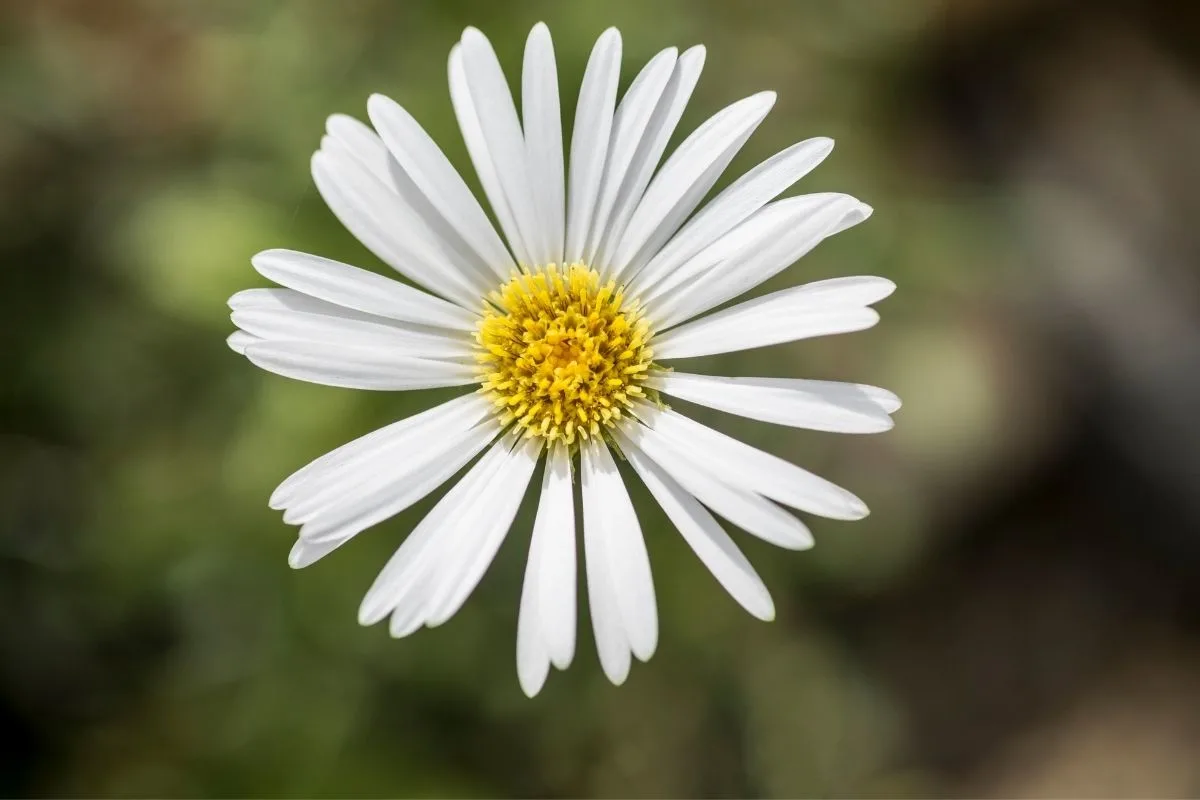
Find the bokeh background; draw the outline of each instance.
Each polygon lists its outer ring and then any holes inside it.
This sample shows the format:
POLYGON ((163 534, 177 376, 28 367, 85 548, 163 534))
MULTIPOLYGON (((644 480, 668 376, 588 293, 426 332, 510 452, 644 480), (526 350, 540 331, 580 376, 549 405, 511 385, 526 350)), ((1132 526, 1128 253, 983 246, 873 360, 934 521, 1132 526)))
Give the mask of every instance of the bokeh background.
POLYGON ((3 0, 0 16, 0 796, 1196 796, 1200 791, 1200 16, 1195 4, 1142 0, 822 0, 737 3, 724 0, 446 0, 3 0), (776 596, 778 620, 756 623, 727 598, 640 488, 633 490, 652 556, 663 630, 657 655, 617 690, 602 677, 584 610, 575 664, 529 701, 515 678, 515 620, 531 513, 528 505, 479 590, 450 624, 399 642, 354 622, 359 597, 430 500, 300 573, 285 565, 293 534, 265 504, 276 483, 311 457, 429 403, 431 397, 340 391, 261 373, 226 348, 229 294, 262 283, 247 261, 256 250, 284 245, 383 270, 335 221, 311 186, 307 163, 331 111, 362 115, 372 90, 397 97, 470 172, 447 96, 444 59, 465 24, 488 33, 513 80, 527 30, 540 19, 553 30, 568 114, 593 40, 609 24, 625 34, 624 84, 658 48, 704 42, 710 55, 680 133, 735 99, 771 87, 781 99, 720 184, 797 139, 826 134, 839 141, 832 157, 797 190, 847 190, 877 208, 871 222, 829 241, 767 288, 843 274, 884 274, 901 286, 872 331, 706 360, 701 371, 849 379, 889 386, 906 400, 891 433, 855 438, 748 424, 710 411, 700 417, 853 488, 874 510, 861 524, 813 521, 818 547, 800 555, 738 537, 776 596))

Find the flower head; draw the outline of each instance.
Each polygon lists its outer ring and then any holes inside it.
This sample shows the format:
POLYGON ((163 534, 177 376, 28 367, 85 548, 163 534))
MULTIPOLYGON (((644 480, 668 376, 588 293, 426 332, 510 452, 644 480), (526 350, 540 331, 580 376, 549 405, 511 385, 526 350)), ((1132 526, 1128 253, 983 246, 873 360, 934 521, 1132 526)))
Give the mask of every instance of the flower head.
POLYGON ((852 434, 887 430, 900 400, 873 386, 798 379, 724 378, 674 371, 673 361, 870 328, 879 318, 870 305, 893 292, 891 281, 865 276, 808 283, 709 312, 773 277, 825 239, 869 217, 869 206, 836 192, 775 199, 829 155, 831 140, 803 140, 753 168, 696 213, 701 201, 775 102, 767 91, 718 111, 659 164, 704 66, 704 48, 666 49, 649 61, 617 103, 622 40, 613 28, 598 38, 583 78, 568 159, 564 159, 557 75, 549 30, 538 24, 528 37, 522 74, 520 115, 494 52, 483 34, 469 27, 449 56, 450 93, 467 148, 502 235, 437 145, 402 107, 378 94, 367 103, 372 128, 347 116, 333 115, 311 167, 316 185, 333 212, 362 243, 417 287, 317 256, 286 250, 265 251, 251 260, 258 272, 286 288, 245 290, 233 296, 231 348, 273 373, 326 385, 379 391, 464 386, 465 394, 343 445, 286 478, 269 500, 300 532, 289 563, 305 567, 466 471, 403 542, 362 601, 360 623, 388 622, 397 638, 450 619, 481 579, 510 527, 540 461, 544 466, 520 604, 516 659, 521 686, 530 696, 540 690, 551 666, 568 667, 576 648, 576 529, 581 527, 589 608, 602 667, 614 684, 626 680, 632 657, 649 660, 658 642, 658 620, 650 565, 637 517, 612 453, 619 452, 718 581, 751 615, 771 620, 775 611, 766 587, 713 514, 782 548, 807 549, 813 537, 789 508, 837 519, 860 519, 868 510, 856 496, 790 463, 733 439, 670 408, 671 397, 769 423, 852 434), (575 487, 582 494, 582 521, 575 521, 575 487))

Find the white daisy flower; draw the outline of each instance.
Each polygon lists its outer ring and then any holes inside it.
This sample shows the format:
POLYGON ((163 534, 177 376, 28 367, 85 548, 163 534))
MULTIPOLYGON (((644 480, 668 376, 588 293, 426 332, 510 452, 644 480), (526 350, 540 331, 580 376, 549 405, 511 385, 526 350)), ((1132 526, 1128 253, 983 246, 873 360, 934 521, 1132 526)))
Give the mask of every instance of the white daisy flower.
POLYGON ((716 579, 752 616, 772 620, 774 603, 760 578, 713 514, 781 548, 810 548, 810 530, 786 508, 836 519, 861 519, 868 509, 856 496, 822 478, 690 419, 669 406, 672 397, 761 421, 824 431, 867 433, 890 429, 897 396, 874 386, 810 380, 713 377, 668 369, 674 361, 868 328, 879 319, 870 305, 894 291, 891 281, 870 276, 817 281, 712 311, 777 274, 828 237, 866 219, 872 209, 847 194, 823 193, 775 199, 829 155, 833 142, 822 137, 803 141, 767 159, 692 214, 776 100, 766 91, 734 103, 705 121, 658 167, 705 62, 704 48, 666 49, 649 61, 617 103, 622 38, 611 28, 597 40, 582 80, 568 161, 564 157, 559 94, 551 34, 541 23, 527 37, 519 113, 492 46, 479 30, 468 28, 449 56, 450 95, 469 153, 503 236, 434 141, 401 105, 375 94, 366 106, 372 126, 334 114, 311 165, 315 184, 337 218, 376 255, 419 288, 314 255, 275 249, 253 257, 256 271, 286 288, 251 289, 232 296, 232 348, 271 373, 332 386, 378 391, 468 386, 462 396, 357 439, 310 463, 284 481, 269 500, 300 532, 289 559, 294 568, 310 565, 367 528, 404 510, 475 461, 409 535, 369 589, 358 614, 364 626, 387 619, 396 638, 448 621, 478 584, 507 533, 540 459, 545 462, 520 604, 516 662, 521 686, 531 696, 540 690, 552 665, 564 670, 572 660, 576 636, 576 529, 582 527, 586 588, 601 667, 615 685, 626 680, 632 657, 649 660, 659 639, 655 594, 643 535, 613 454, 625 459, 716 579), (582 494, 582 521, 575 520, 576 484, 582 494))

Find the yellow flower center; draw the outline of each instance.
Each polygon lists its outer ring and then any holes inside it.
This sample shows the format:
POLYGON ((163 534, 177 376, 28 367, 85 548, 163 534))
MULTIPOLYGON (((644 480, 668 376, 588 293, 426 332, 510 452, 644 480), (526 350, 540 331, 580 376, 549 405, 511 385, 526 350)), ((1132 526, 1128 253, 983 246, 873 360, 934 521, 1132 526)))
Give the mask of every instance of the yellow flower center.
POLYGON ((648 326, 635 304, 627 303, 620 289, 611 281, 603 285, 597 271, 578 263, 563 267, 551 264, 526 274, 517 274, 492 294, 477 333, 482 390, 492 398, 503 425, 514 423, 527 435, 572 443, 578 438, 596 437, 646 391, 639 384, 644 381, 652 361, 648 326))

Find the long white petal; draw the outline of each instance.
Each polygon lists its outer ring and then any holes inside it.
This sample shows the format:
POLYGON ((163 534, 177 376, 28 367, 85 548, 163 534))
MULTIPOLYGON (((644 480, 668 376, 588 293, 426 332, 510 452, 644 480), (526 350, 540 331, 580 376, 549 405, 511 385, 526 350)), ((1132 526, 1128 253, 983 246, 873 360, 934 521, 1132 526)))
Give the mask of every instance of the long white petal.
POLYGON ((463 331, 474 331, 478 320, 475 313, 384 276, 325 258, 296 251, 275 249, 258 253, 250 261, 260 274, 277 283, 321 300, 366 313, 397 320, 463 331))
POLYGON ((543 441, 535 436, 520 443, 513 450, 495 482, 496 500, 490 505, 480 501, 477 516, 470 525, 462 526, 457 540, 460 544, 455 548, 454 563, 444 572, 437 591, 430 598, 426 624, 431 627, 443 624, 459 610, 491 564, 499 547, 510 529, 542 450, 543 441))
POLYGON ((460 44, 453 49, 450 60, 451 95, 472 158, 486 193, 495 210, 518 262, 528 265, 534 264, 530 243, 536 244, 543 238, 530 186, 524 137, 508 83, 491 44, 477 28, 469 27, 463 32, 460 44))
POLYGON ((742 487, 793 508, 833 519, 854 520, 863 518, 869 513, 866 505, 852 493, 789 462, 732 438, 672 410, 668 409, 657 414, 647 414, 653 421, 655 432, 663 435, 679 449, 697 459, 703 459, 703 466, 729 485, 742 487))
POLYGON ((410 390, 467 385, 478 381, 478 370, 473 365, 423 359, 400 355, 387 348, 348 347, 307 342, 264 341, 246 346, 245 355, 251 362, 264 369, 289 378, 336 387, 385 391, 410 390))
POLYGON ((623 450, 628 460, 685 540, 718 581, 740 605, 756 618, 766 621, 774 620, 775 610, 769 591, 748 560, 711 514, 660 467, 637 448, 627 437, 622 437, 623 450))
MULTIPOLYGON (((290 500, 283 518, 287 524, 305 524, 301 536, 319 538, 377 506, 390 504, 391 500, 407 492, 409 487, 398 487, 400 483, 425 477, 421 474, 433 470, 430 465, 458 449, 469 449, 472 443, 486 436, 487 430, 474 431, 476 426, 492 429, 492 439, 500 430, 491 420, 480 426, 490 415, 490 410, 471 404, 457 407, 453 412, 429 416, 418 423, 389 430, 388 435, 354 457, 343 459, 322 470, 320 476, 306 481, 304 492, 290 500)), ((402 505, 392 514, 397 513, 408 505, 402 505)))
POLYGON ((367 494, 358 493, 352 498, 346 498, 335 507, 319 509, 319 516, 301 527, 300 540, 315 545, 336 547, 348 541, 359 533, 407 509, 448 480, 495 438, 497 431, 490 426, 483 425, 448 437, 435 448, 431 447, 419 460, 403 464, 402 468, 387 474, 390 484, 367 494))
POLYGON ((514 266, 511 257, 475 197, 441 150, 405 109, 383 95, 375 94, 368 99, 368 113, 373 124, 398 165, 428 200, 430 204, 484 263, 501 274, 507 274, 514 266))
POLYGON ((290 341, 322 343, 352 347, 369 347, 392 348, 399 354, 422 358, 471 360, 474 351, 472 343, 464 337, 449 334, 441 330, 419 326, 406 326, 402 323, 391 323, 385 319, 362 320, 290 310, 243 309, 232 312, 231 319, 240 328, 266 341, 290 341))
POLYGON ((570 263, 579 261, 583 258, 596 206, 608 151, 620 70, 622 43, 618 30, 610 27, 600 36, 591 52, 579 93, 571 143, 565 261, 570 263))
POLYGON ((678 398, 760 421, 816 430, 846 433, 874 433, 890 430, 894 426, 888 410, 899 408, 899 401, 894 394, 880 388, 861 384, 799 379, 719 377, 673 372, 654 376, 647 381, 647 386, 678 398))
MULTIPOLYGON (((823 195, 822 201, 810 207, 805 202, 798 213, 790 214, 764 238, 738 255, 716 266, 654 305, 656 324, 668 327, 696 316, 728 300, 739 296, 784 270, 834 233, 847 227, 847 220, 861 221, 870 215, 871 209, 849 195, 823 195)), ((781 201, 775 206, 792 207, 792 200, 803 202, 811 199, 806 197, 781 201)))
POLYGON ((832 138, 816 137, 796 144, 771 157, 746 173, 722 192, 693 217, 647 265, 639 276, 641 286, 651 286, 709 245, 748 219, 770 201, 806 175, 828 156, 834 145, 832 138))
POLYGON ((811 224, 812 217, 831 205, 851 198, 847 195, 835 193, 816 193, 783 199, 769 204, 668 272, 655 274, 648 267, 630 283, 630 292, 654 307, 658 319, 680 304, 679 296, 691 297, 697 290, 698 282, 726 281, 725 273, 748 262, 761 259, 763 254, 779 249, 783 238, 795 238, 797 228, 811 224))
POLYGON ((427 229, 408 204, 392 189, 386 186, 348 153, 339 151, 333 145, 326 145, 312 157, 312 177, 320 193, 334 214, 350 232, 383 261, 409 279, 468 309, 477 309, 479 295, 484 286, 476 272, 446 268, 446 258, 426 233, 427 229))
POLYGON ((531 698, 539 693, 547 678, 551 663, 543 637, 539 606, 540 600, 537 584, 541 568, 541 542, 537 536, 535 526, 535 533, 532 539, 524 573, 523 585, 518 614, 517 641, 516 649, 518 681, 525 694, 531 698))
POLYGON ((541 634, 552 662, 560 669, 566 669, 573 659, 576 635, 576 553, 575 520, 570 456, 566 446, 552 446, 548 455, 533 537, 539 540, 540 564, 537 574, 536 590, 540 598, 538 604, 541 634))
POLYGON ((867 306, 894 292, 895 285, 886 279, 870 277, 853 277, 827 280, 790 288, 748 301, 668 331, 655 339, 654 348, 656 357, 664 360, 739 351, 812 337, 850 332, 872 327, 879 320, 879 314, 867 306))
MULTIPOLYGON (((598 200, 584 253, 584 262, 592 263, 603 238, 607 233, 609 219, 630 167, 673 72, 678 56, 676 48, 671 47, 653 57, 636 77, 617 107, 614 118, 610 146, 598 200)), ((602 273, 606 265, 600 264, 602 273)))
POLYGON ((772 544, 789 550, 803 550, 813 546, 813 538, 807 527, 793 515, 742 483, 732 483, 725 478, 722 468, 711 464, 711 454, 699 454, 676 443, 659 431, 633 422, 624 428, 624 434, 701 502, 723 517, 747 532, 772 544))
POLYGON ((677 60, 669 81, 648 124, 629 167, 609 219, 595 263, 608 267, 630 221, 647 188, 698 81, 704 65, 706 52, 701 44, 685 51, 677 60))
POLYGON ((391 158, 386 147, 372 128, 359 120, 344 114, 334 114, 326 119, 326 130, 328 135, 342 143, 345 148, 385 185, 391 186, 391 158))
POLYGON ((596 461, 596 449, 604 446, 594 441, 584 442, 580 449, 585 561, 588 602, 599 659, 603 670, 612 683, 620 686, 627 678, 631 662, 631 650, 625 633, 621 610, 616 593, 608 552, 609 524, 609 510, 606 506, 607 499, 596 461))
POLYGON ((630 498, 607 444, 593 442, 592 460, 597 482, 603 495, 608 515, 606 545, 611 579, 630 649, 639 660, 648 661, 657 647, 658 631, 657 607, 650 565, 644 539, 630 498))
POLYGON ((522 112, 526 149, 526 160, 538 216, 542 221, 543 238, 537 243, 527 243, 537 264, 562 263, 565 234, 565 176, 560 101, 554 47, 546 24, 538 23, 531 31, 527 40, 522 71, 522 112))
POLYGON ((359 624, 372 625, 386 617, 402 603, 421 612, 428 597, 425 578, 430 577, 430 564, 437 564, 438 538, 444 538, 445 530, 452 528, 458 517, 470 513, 474 506, 473 502, 496 474, 511 449, 513 437, 505 437, 495 443, 442 498, 409 535, 381 571, 365 595, 359 609, 359 624))
POLYGON ((488 401, 479 394, 473 393, 458 397, 364 435, 325 454, 296 471, 282 481, 272 494, 268 504, 270 508, 278 510, 287 507, 292 501, 323 480, 333 471, 342 469, 346 464, 365 458, 380 448, 389 447, 394 438, 404 435, 411 429, 440 424, 441 419, 448 417, 462 418, 465 425, 469 425, 470 416, 478 409, 486 407, 488 401))
POLYGON ((733 104, 710 118, 680 145, 650 184, 621 239, 610 265, 616 275, 628 277, 636 274, 655 252, 664 245, 696 207, 774 104, 774 92, 763 92, 733 104))

